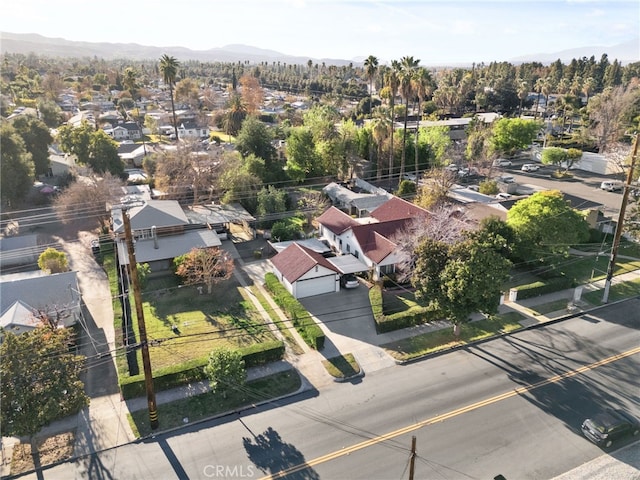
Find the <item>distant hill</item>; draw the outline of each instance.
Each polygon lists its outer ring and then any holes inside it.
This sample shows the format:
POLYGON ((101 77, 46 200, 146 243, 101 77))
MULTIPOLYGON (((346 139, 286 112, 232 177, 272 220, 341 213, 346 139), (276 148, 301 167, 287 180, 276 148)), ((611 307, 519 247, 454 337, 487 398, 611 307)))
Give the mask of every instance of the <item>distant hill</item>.
POLYGON ((196 60, 206 62, 228 62, 247 61, 251 63, 270 62, 280 62, 290 64, 306 64, 310 58, 315 62, 338 66, 359 63, 351 60, 323 58, 317 59, 309 57, 293 56, 274 51, 243 45, 232 45, 206 50, 193 50, 179 46, 163 47, 144 46, 132 43, 96 43, 71 41, 60 38, 50 38, 35 34, 21 34, 0 32, 0 53, 14 53, 25 54, 34 53, 54 57, 97 57, 107 59, 115 59, 128 58, 136 60, 158 59, 165 54, 176 57, 180 60, 196 60))
POLYGON ((559 59, 565 64, 569 63, 572 59, 589 58, 593 55, 598 62, 602 55, 606 53, 610 62, 616 59, 624 65, 640 61, 640 36, 627 42, 607 47, 602 46, 584 47, 565 50, 553 53, 544 53, 530 54, 517 57, 511 59, 510 63, 523 63, 536 61, 545 64, 549 64, 559 59))
MULTIPOLYGON (((290 64, 306 64, 310 58, 316 63, 325 63, 329 65, 362 65, 366 56, 361 56, 350 60, 329 58, 318 58, 294 56, 271 50, 237 44, 206 50, 193 50, 179 46, 165 47, 144 46, 132 43, 98 43, 71 41, 60 38, 50 38, 35 34, 21 34, 0 32, 0 53, 15 53, 26 54, 33 53, 54 57, 97 57, 107 59, 128 58, 136 60, 148 60, 158 59, 165 54, 176 57, 180 60, 196 60, 206 62, 228 62, 247 61, 251 63, 270 62, 280 62, 290 64)), ((564 63, 569 63, 572 59, 593 56, 599 61, 603 53, 607 54, 610 61, 618 59, 623 65, 640 61, 640 37, 630 41, 609 47, 599 46, 584 47, 551 53, 540 53, 524 55, 510 59, 510 63, 540 62, 544 64, 549 64, 559 59, 564 63)), ((447 66, 471 66, 471 64, 458 63, 447 66)), ((381 59, 380 64, 389 63, 381 59)))

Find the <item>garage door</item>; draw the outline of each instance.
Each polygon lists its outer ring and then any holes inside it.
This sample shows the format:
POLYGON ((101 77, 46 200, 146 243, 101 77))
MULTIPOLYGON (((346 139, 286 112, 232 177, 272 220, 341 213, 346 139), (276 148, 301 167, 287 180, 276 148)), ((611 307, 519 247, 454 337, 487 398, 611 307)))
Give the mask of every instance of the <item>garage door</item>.
POLYGON ((303 280, 296 281, 296 298, 302 298, 326 293, 335 292, 335 274, 330 274, 332 275, 303 280))

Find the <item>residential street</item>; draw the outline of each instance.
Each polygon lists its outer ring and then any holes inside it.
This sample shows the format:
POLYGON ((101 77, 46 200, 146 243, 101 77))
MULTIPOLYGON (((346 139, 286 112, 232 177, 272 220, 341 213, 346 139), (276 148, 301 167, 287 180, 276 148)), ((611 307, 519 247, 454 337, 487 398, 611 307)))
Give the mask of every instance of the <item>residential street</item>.
POLYGON ((332 385, 323 390, 189 427, 64 464, 43 472, 44 478, 209 478, 219 467, 230 473, 225 478, 255 477, 287 470, 286 478, 401 478, 407 464, 411 435, 417 435, 419 478, 491 478, 500 473, 507 478, 551 478, 601 456, 603 452, 583 438, 579 431, 580 422, 606 405, 621 407, 638 417, 640 410, 635 394, 640 335, 635 314, 640 306, 640 300, 634 299, 571 319, 495 340, 403 367, 386 368, 369 374, 365 381, 332 385))

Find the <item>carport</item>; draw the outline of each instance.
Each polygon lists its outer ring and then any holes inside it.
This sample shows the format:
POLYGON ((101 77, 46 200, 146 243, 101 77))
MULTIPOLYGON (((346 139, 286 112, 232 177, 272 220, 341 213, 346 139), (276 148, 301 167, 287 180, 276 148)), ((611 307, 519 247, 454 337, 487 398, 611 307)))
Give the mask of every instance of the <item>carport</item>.
POLYGON ((340 273, 343 274, 366 272, 369 268, 364 262, 357 258, 353 255, 348 254, 334 257, 327 258, 328 261, 337 268, 340 273))

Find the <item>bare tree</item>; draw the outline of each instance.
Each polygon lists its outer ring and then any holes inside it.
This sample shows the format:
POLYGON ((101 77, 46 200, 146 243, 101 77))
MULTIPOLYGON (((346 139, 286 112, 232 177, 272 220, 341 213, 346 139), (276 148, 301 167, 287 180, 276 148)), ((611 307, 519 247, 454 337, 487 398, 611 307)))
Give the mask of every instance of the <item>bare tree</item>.
POLYGON ((419 244, 426 238, 452 245, 462 240, 464 231, 472 229, 473 225, 463 210, 447 205, 442 205, 429 212, 426 216, 416 218, 403 229, 392 239, 398 246, 400 252, 401 260, 398 265, 398 278, 401 282, 409 279, 412 275, 416 260, 415 251, 419 244))
POLYGON ((600 153, 604 153, 619 140, 627 126, 624 122, 625 114, 633 106, 634 100, 640 93, 640 85, 637 80, 631 82, 626 86, 618 86, 606 89, 601 93, 591 98, 587 106, 587 110, 589 114, 591 132, 596 139, 598 147, 600 153))
POLYGON ((53 207, 60 221, 65 224, 82 221, 88 219, 96 221, 101 226, 107 225, 110 217, 107 205, 113 203, 117 203, 123 194, 122 187, 125 183, 120 179, 108 173, 103 174, 99 176, 87 170, 84 175, 79 175, 77 180, 56 197, 53 203, 53 207))

